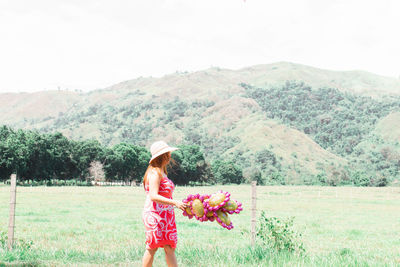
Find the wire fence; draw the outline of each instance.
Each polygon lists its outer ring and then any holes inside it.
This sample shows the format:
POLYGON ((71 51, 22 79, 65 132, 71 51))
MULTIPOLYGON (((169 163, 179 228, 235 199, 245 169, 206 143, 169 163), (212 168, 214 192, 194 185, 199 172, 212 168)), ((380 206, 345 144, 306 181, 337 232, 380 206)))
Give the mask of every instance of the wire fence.
MULTIPOLYGON (((141 185, 135 186, 104 186, 82 187, 71 186, 49 187, 44 186, 34 187, 17 187, 16 210, 15 216, 28 216, 25 214, 21 214, 18 208, 25 207, 34 207, 35 210, 40 209, 41 201, 52 202, 55 207, 69 208, 79 205, 85 207, 99 207, 99 201, 104 201, 104 207, 115 207, 138 211, 143 209, 145 194, 141 185), (102 194, 102 200, 98 197, 99 189, 102 194), (93 193, 93 199, 89 198, 93 193)), ((360 200, 383 201, 400 200, 400 187, 384 187, 380 188, 360 187, 324 187, 302 186, 257 186, 257 201, 267 201, 272 199, 283 201, 316 201, 328 199, 342 201, 360 200)), ((10 195, 10 186, 0 188, 0 202, 9 204, 10 195)), ((241 200, 246 203, 250 211, 251 193, 249 188, 248 192, 244 192, 241 200)), ((2 205, 4 211, 9 210, 9 205, 2 205)), ((178 198, 175 194, 174 198, 178 198)))
MULTIPOLYGON (((16 209, 14 216, 16 225, 9 225, 9 229, 18 229, 18 224, 47 222, 61 222, 69 219, 80 220, 89 220, 104 219, 111 214, 127 214, 136 215, 141 214, 145 200, 145 194, 142 185, 120 182, 105 182, 96 186, 17 186, 16 209)), ((243 203, 245 208, 244 212, 248 215, 253 231, 256 213, 254 209, 249 208, 257 201, 257 210, 261 209, 269 202, 293 204, 297 202, 310 203, 315 203, 327 201, 331 202, 338 201, 342 206, 364 201, 375 202, 386 205, 395 205, 400 204, 400 187, 335 187, 313 186, 257 186, 257 196, 252 195, 251 187, 246 185, 236 186, 228 186, 228 191, 233 191, 243 203)), ((214 190, 220 186, 206 187, 193 187, 177 186, 178 194, 173 197, 178 198, 198 190, 214 190)), ((12 188, 8 185, 0 187, 0 203, 10 204, 10 195, 12 188)), ((10 209, 10 205, 0 205, 0 216, 4 221, 10 209)), ((132 221, 140 221, 140 218, 132 217, 132 221)), ((175 208, 176 213, 182 212, 175 208)))

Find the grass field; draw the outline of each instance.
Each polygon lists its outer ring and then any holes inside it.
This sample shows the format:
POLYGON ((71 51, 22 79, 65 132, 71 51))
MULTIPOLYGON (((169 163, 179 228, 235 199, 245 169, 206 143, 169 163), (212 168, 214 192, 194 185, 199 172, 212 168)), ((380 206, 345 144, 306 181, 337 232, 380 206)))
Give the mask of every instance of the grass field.
MULTIPOLYGON (((266 211, 268 215, 285 218, 289 216, 295 216, 294 224, 297 230, 302 233, 306 254, 302 256, 270 251, 260 247, 252 248, 250 244, 250 185, 234 186, 192 187, 177 187, 174 194, 174 199, 183 199, 188 193, 212 193, 221 189, 229 191, 235 199, 243 202, 244 209, 240 215, 231 215, 235 228, 229 231, 221 227, 216 223, 203 223, 183 217, 180 211, 175 210, 178 230, 177 258, 180 266, 400 266, 400 187, 379 188, 283 186, 270 187, 266 186, 257 187, 257 209, 266 211)), ((144 229, 141 218, 141 214, 145 197, 142 187, 18 187, 17 192, 16 223, 16 238, 34 241, 31 249, 17 249, 11 252, 0 248, 0 266, 9 263, 25 263, 33 265, 58 266, 66 265, 81 266, 140 266, 141 258, 144 251, 144 229)), ((0 193, 0 231, 7 231, 9 208, 9 187, 1 185, 0 193)), ((165 266, 163 251, 157 251, 154 266, 165 266)))

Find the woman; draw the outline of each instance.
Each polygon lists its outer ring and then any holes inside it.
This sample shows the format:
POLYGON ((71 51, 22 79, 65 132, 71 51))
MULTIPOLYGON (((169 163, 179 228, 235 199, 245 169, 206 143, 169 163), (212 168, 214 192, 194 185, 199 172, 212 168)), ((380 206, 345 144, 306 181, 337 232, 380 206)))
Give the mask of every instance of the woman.
POLYGON ((146 194, 146 199, 143 212, 143 220, 146 232, 146 250, 143 257, 143 266, 152 266, 155 253, 159 247, 163 247, 165 252, 166 262, 168 266, 177 266, 177 262, 175 254, 175 250, 177 241, 177 235, 174 211, 174 207, 184 210, 187 206, 187 204, 172 199, 172 194, 174 189, 174 185, 172 181, 167 178, 167 167, 171 158, 171 152, 179 148, 169 146, 163 141, 158 141, 153 143, 150 149, 152 156, 144 176, 143 184, 146 194))

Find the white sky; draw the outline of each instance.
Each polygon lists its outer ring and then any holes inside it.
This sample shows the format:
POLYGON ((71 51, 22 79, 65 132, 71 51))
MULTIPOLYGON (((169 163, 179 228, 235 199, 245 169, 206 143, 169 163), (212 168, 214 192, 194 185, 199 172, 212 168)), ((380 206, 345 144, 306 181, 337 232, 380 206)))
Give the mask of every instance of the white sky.
POLYGON ((85 91, 104 87, 141 76, 160 76, 177 71, 192 71, 205 69, 214 66, 233 69, 259 64, 287 61, 333 70, 364 70, 387 76, 399 77, 400 73, 400 1, 395 0, 237 0, 28 0, 0 0, 0 92, 11 92, 53 90, 59 88, 72 90, 79 89, 85 91))

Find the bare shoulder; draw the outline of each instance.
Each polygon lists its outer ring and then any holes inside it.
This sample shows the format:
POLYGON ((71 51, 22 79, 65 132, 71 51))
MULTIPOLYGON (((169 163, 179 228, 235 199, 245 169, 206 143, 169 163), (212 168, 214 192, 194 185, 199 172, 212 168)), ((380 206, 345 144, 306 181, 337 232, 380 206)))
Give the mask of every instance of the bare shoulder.
POLYGON ((161 170, 160 172, 159 168, 151 168, 149 171, 148 175, 149 179, 155 179, 160 180, 162 176, 161 174, 161 170))

